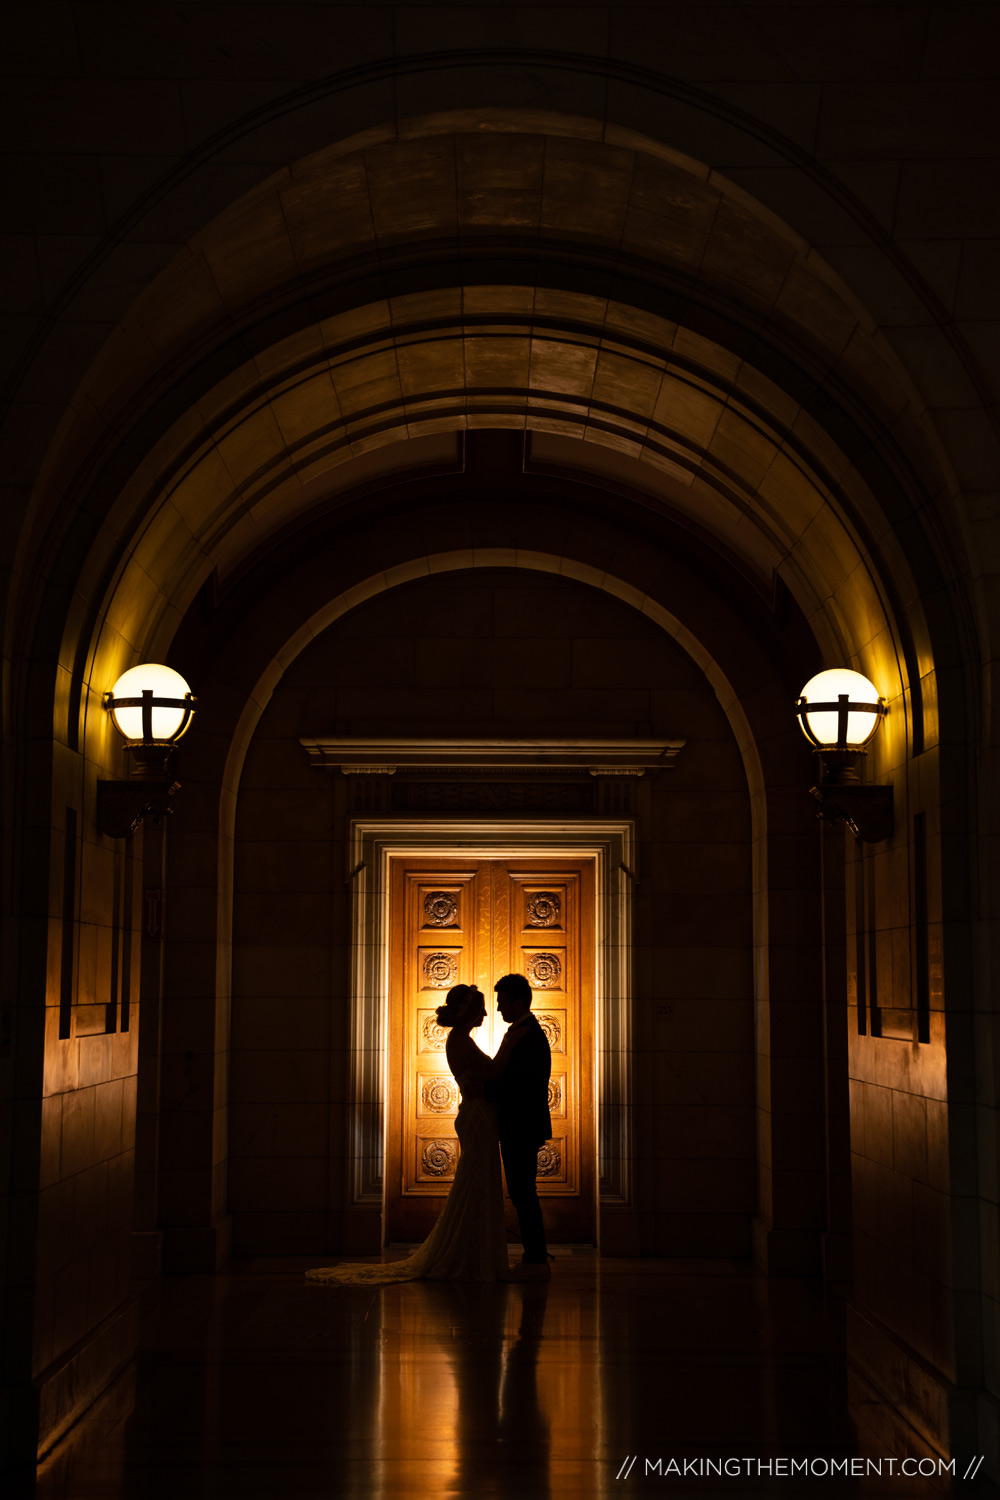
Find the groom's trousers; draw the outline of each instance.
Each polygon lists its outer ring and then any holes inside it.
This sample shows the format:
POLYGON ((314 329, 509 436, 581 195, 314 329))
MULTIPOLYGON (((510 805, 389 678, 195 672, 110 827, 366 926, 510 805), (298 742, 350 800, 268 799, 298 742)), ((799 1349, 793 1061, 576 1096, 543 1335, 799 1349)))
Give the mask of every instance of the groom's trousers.
POLYGON ((514 1135, 503 1135, 500 1140, 501 1153, 508 1192, 517 1213, 525 1261, 531 1263, 547 1262, 547 1248, 540 1204, 536 1187, 538 1142, 514 1135))

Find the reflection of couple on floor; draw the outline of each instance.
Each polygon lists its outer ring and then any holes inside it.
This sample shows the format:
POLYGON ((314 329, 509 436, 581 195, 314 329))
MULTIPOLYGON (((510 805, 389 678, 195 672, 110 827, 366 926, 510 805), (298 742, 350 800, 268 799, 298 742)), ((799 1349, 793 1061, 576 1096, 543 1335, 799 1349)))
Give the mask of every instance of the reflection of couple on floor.
POLYGON ((547 1279, 548 1257, 536 1183, 538 1149, 552 1133, 547 1094, 551 1062, 548 1040, 531 1011, 532 990, 524 975, 506 975, 495 984, 498 1011, 509 1027, 495 1059, 476 1046, 471 1034, 487 1016, 483 993, 475 986, 457 985, 437 1012, 438 1023, 449 1031, 445 1054, 462 1096, 455 1124, 461 1150, 454 1180, 442 1211, 428 1239, 407 1259, 388 1264, 342 1265, 307 1272, 310 1280, 352 1284, 376 1284, 417 1279, 490 1281, 547 1279), (501 1155, 510 1197, 517 1213, 524 1253, 520 1264, 508 1270, 507 1243, 500 1170, 501 1155))

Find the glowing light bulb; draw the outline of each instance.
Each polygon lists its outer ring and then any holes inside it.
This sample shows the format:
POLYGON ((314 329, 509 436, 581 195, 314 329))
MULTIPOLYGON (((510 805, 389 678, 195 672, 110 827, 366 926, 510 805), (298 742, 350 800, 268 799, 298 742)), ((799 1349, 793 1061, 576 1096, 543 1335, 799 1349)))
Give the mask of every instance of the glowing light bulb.
POLYGON ((859 750, 872 738, 885 711, 877 688, 860 673, 848 669, 838 668, 824 671, 811 678, 802 689, 796 705, 796 710, 803 732, 812 744, 818 749, 859 750))
POLYGON ((150 741, 170 743, 180 738, 190 724, 194 701, 187 683, 179 673, 161 664, 143 664, 130 669, 118 679, 106 700, 106 705, 118 730, 127 741, 150 741), (144 694, 151 694, 151 699, 144 700, 144 694))

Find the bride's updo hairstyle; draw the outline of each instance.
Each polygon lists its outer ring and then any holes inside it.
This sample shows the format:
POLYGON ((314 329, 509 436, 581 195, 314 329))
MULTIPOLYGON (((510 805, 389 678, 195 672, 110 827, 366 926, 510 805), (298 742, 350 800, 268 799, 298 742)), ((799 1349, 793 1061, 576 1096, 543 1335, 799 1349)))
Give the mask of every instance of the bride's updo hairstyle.
POLYGON ((460 1020, 479 991, 476 986, 460 984, 453 987, 448 993, 445 1004, 437 1007, 436 1014, 438 1024, 443 1028, 452 1027, 460 1020))

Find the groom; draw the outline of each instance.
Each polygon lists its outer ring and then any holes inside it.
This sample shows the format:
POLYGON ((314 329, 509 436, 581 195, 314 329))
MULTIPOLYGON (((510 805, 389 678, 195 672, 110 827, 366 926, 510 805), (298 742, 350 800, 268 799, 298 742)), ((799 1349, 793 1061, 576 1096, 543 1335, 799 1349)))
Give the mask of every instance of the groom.
POLYGON ((512 973, 501 978, 494 986, 499 1014, 512 1030, 523 1027, 525 1034, 518 1042, 502 1075, 484 1085, 485 1098, 497 1104, 500 1148, 509 1195, 515 1206, 524 1250, 522 1261, 510 1271, 508 1279, 518 1281, 548 1279, 550 1273, 544 1228, 536 1185, 538 1149, 552 1134, 547 1092, 552 1060, 548 1040, 531 1011, 532 992, 526 976, 512 973))

